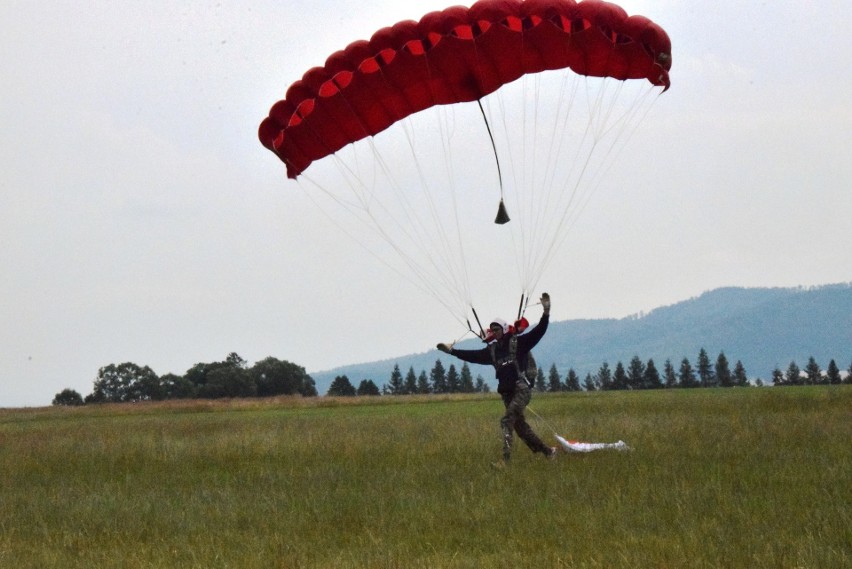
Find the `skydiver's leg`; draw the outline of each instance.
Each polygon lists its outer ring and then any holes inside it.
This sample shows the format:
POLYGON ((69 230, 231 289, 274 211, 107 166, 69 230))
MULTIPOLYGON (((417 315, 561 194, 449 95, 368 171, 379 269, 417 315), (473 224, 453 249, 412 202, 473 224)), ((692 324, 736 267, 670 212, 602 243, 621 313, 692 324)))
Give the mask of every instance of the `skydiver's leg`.
POLYGON ((503 454, 504 462, 510 459, 513 442, 513 425, 514 419, 512 414, 514 393, 502 394, 503 402, 506 410, 500 422, 502 434, 503 454))
MULTIPOLYGON (((523 380, 517 384, 513 401, 513 411, 512 426, 514 430, 530 449, 533 452, 540 452, 546 454, 550 453, 550 448, 539 438, 526 421, 524 415, 524 410, 531 399, 531 389, 523 380)), ((507 416, 509 412, 507 408, 507 416)))

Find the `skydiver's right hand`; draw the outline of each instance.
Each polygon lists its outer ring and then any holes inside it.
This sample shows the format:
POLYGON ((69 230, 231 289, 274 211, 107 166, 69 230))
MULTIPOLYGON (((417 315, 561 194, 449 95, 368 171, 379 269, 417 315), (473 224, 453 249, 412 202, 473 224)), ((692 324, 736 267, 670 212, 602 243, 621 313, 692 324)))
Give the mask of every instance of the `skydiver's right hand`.
POLYGON ((549 294, 545 292, 544 294, 543 292, 540 300, 543 310, 545 314, 550 314, 551 302, 549 294))
POLYGON ((451 344, 449 345, 445 343, 440 343, 437 345, 437 349, 445 353, 450 354, 452 349, 452 345, 451 344))

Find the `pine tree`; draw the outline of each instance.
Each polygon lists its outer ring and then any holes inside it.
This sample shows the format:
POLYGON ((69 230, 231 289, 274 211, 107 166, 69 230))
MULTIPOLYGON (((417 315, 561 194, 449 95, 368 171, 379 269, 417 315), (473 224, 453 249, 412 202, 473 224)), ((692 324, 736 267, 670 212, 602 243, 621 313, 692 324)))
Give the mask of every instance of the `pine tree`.
POLYGON ((613 385, 612 374, 607 362, 604 362, 599 369, 594 382, 599 390, 609 390, 613 389, 613 385))
POLYGON ((658 389, 662 387, 662 382, 658 371, 655 366, 653 359, 649 359, 645 368, 643 376, 643 388, 648 389, 658 389))
POLYGON ((584 389, 589 392, 598 390, 598 385, 596 381, 590 372, 586 376, 583 385, 584 389))
POLYGON ((388 393, 392 395, 399 395, 403 394, 403 380, 401 372, 398 364, 395 364, 392 372, 390 380, 388 386, 388 393))
POLYGON ((785 385, 786 381, 785 377, 782 371, 777 367, 772 371, 772 381, 773 385, 777 386, 781 386, 785 385))
POLYGON ((628 389, 628 381, 626 372, 624 367, 621 361, 618 361, 615 370, 613 374, 613 389, 618 390, 623 390, 628 389))
POLYGON ((438 394, 448 393, 448 386, 446 372, 440 359, 437 360, 431 372, 430 377, 432 388, 432 392, 438 394))
POLYGON ((545 381, 546 377, 543 372, 543 368, 538 367, 535 385, 535 389, 540 392, 544 392, 548 391, 548 386, 547 381, 545 381))
POLYGON ((414 367, 410 367, 405 379, 403 386, 403 393, 409 395, 417 393, 417 377, 413 368, 414 367))
POLYGON ((841 377, 839 369, 836 364, 833 358, 829 363, 826 373, 826 379, 828 383, 836 385, 841 383, 841 377))
POLYGON ((697 379, 694 371, 687 357, 682 360, 678 377, 680 387, 689 388, 698 387, 699 383, 697 379))
POLYGON ((811 356, 805 368, 806 380, 806 384, 811 385, 818 385, 822 383, 822 371, 820 367, 813 356, 811 356))
POLYGON ((431 393, 431 387, 427 376, 425 370, 422 370, 418 377, 417 382, 417 394, 427 394, 431 393))
POLYGON ((645 365, 640 359, 638 355, 634 355, 628 365, 626 384, 628 389, 642 389, 643 387, 645 370, 645 365))
POLYGON ((697 370, 700 383, 702 387, 710 387, 715 386, 715 378, 712 370, 710 361, 706 350, 702 347, 700 350, 697 362, 697 370))
POLYGON ((356 396, 356 390, 346 375, 341 376, 336 376, 332 382, 327 393, 328 396, 356 396))
POLYGON ((483 378, 483 376, 478 374, 475 381, 475 392, 480 393, 490 393, 490 388, 483 378))
POLYGON ((852 363, 850 363, 850 365, 848 369, 847 370, 847 374, 843 382, 845 384, 852 384, 852 363))
POLYGON ((802 385, 802 379, 800 375, 800 369, 795 362, 796 361, 791 361, 786 372, 785 377, 785 385, 802 385))
POLYGON ((744 387, 749 386, 749 382, 746 371, 742 363, 739 359, 735 365, 734 373, 733 378, 733 384, 737 386, 744 387))
POLYGON ((460 391, 463 393, 472 393, 475 391, 471 372, 468 363, 464 362, 461 370, 460 381, 460 391))
POLYGON ((715 375, 718 385, 722 387, 731 387, 733 384, 733 379, 730 371, 728 362, 724 352, 719 352, 715 366, 715 375))
POLYGON ((561 378, 559 373, 554 362, 551 367, 549 371, 548 392, 557 392, 562 391, 563 387, 561 378))
POLYGON ((677 386, 677 377, 673 366, 670 359, 667 359, 664 366, 664 375, 665 381, 664 386, 667 388, 672 388, 677 386))
POLYGON ((356 393, 359 396, 379 396, 380 393, 378 388, 372 380, 368 379, 363 379, 360 383, 356 393))
POLYGON ((564 385, 567 391, 577 392, 582 390, 577 373, 572 369, 574 368, 569 368, 564 385))
POLYGON ((446 377, 446 393, 456 393, 460 392, 460 378, 454 364, 451 364, 447 372, 446 377))

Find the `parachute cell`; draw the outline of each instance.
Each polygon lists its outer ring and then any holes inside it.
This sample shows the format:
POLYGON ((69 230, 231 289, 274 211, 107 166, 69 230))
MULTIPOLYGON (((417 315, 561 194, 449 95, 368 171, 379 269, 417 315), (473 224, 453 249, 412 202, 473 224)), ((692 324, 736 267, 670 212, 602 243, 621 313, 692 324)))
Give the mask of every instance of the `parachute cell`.
POLYGON ((430 107, 479 100, 523 75, 567 68, 581 75, 619 79, 644 79, 667 90, 671 63, 671 44, 666 32, 645 17, 627 15, 619 6, 596 0, 481 0, 469 8, 455 7, 425 15, 419 22, 405 21, 377 31, 369 41, 358 41, 329 57, 324 66, 311 69, 287 91, 285 99, 275 104, 259 129, 259 140, 286 164, 288 177, 296 178, 313 162, 334 153, 346 145, 381 132, 399 120, 430 107))

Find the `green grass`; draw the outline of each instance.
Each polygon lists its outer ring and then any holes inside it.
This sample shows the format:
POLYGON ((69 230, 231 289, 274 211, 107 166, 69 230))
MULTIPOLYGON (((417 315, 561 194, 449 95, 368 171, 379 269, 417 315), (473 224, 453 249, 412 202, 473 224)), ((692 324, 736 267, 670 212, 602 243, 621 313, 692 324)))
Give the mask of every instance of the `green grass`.
POLYGON ((827 568, 852 566, 852 387, 716 389, 535 395, 531 406, 548 424, 529 414, 532 425, 544 436, 553 428, 566 437, 598 441, 626 440, 633 452, 602 451, 585 455, 562 455, 552 463, 520 446, 507 470, 491 467, 500 454, 498 421, 503 408, 496 395, 422 398, 292 399, 101 406, 0 411, 0 568, 149 567, 246 568, 297 567, 680 567, 827 568))

